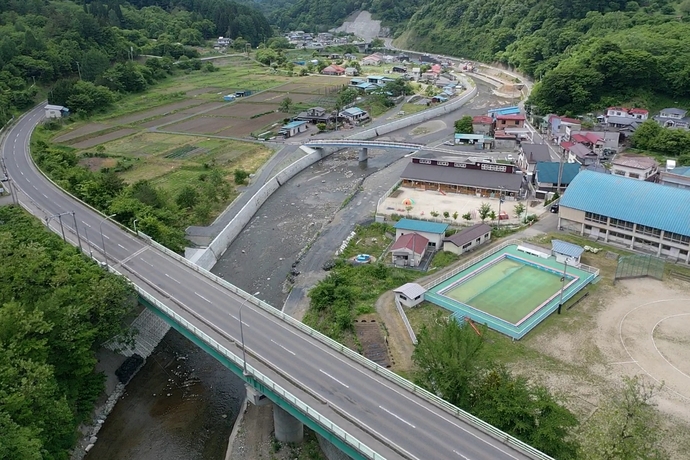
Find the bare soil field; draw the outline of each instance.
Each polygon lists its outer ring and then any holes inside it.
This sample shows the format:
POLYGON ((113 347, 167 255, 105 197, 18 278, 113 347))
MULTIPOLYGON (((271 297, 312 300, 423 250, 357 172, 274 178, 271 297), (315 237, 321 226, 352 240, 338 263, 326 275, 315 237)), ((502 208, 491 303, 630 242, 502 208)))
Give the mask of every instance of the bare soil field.
POLYGON ((311 93, 275 92, 266 92, 256 96, 257 97, 246 101, 246 103, 256 103, 261 102, 278 104, 287 97, 291 99, 293 103, 299 103, 314 100, 317 96, 317 94, 311 93))
POLYGON ((185 118, 189 116, 190 114, 182 112, 178 112, 169 115, 154 119, 138 125, 143 128, 149 128, 156 127, 164 125, 178 121, 185 118))
POLYGON ((183 132, 197 134, 213 134, 231 125, 236 120, 232 119, 215 117, 199 116, 180 122, 165 127, 167 131, 183 132))
POLYGON ((109 129, 113 128, 113 126, 108 124, 96 123, 89 123, 89 124, 81 126, 68 132, 54 138, 52 140, 56 142, 66 142, 95 133, 109 129))
POLYGON ((207 115, 212 116, 234 117, 247 119, 255 115, 277 110, 280 106, 277 104, 251 103, 233 103, 223 107, 222 107, 207 113, 207 115))
POLYGON ((212 110, 223 106, 227 104, 226 102, 222 102, 206 102, 198 106, 190 107, 180 111, 181 113, 190 114, 198 114, 208 110, 212 110))
POLYGON ((133 114, 116 118, 109 121, 115 124, 128 124, 153 117, 167 114, 171 112, 190 107, 199 105, 204 102, 200 100, 187 99, 174 103, 168 104, 148 110, 142 112, 138 112, 133 114))
POLYGON ((85 149, 89 148, 117 139, 125 137, 137 132, 137 130, 129 128, 124 128, 110 133, 99 136, 94 137, 71 145, 73 147, 79 149, 85 149))
POLYGON ((363 355, 383 367, 391 368, 391 359, 387 344, 383 334, 382 326, 376 314, 361 315, 354 323, 355 330, 363 355))
POLYGON ((232 119, 233 125, 227 129, 224 130, 217 133, 218 135, 236 137, 244 137, 248 136, 253 132, 262 128, 272 123, 279 122, 285 118, 286 114, 282 113, 272 113, 257 118, 248 120, 232 119))
POLYGON ((79 161, 79 164, 87 168, 93 172, 97 172, 104 168, 111 168, 117 165, 117 159, 113 158, 90 157, 92 158, 84 158, 79 161))

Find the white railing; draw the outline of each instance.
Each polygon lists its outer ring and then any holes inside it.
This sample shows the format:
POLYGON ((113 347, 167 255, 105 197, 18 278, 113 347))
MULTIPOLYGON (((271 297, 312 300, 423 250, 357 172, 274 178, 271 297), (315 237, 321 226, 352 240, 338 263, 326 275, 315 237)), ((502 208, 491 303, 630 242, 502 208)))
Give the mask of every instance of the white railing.
POLYGON ((395 303, 398 311, 400 315, 407 330, 411 340, 412 340, 413 344, 417 345, 418 341, 417 340, 416 335, 406 315, 402 306, 397 297, 395 297, 395 303))
POLYGON ((496 246, 481 254, 465 263, 427 283, 425 283, 423 287, 427 290, 447 280, 480 261, 490 256, 511 245, 518 245, 522 243, 522 240, 511 239, 496 246))
POLYGON ((393 186, 388 189, 378 201, 376 209, 377 213, 379 209, 382 205, 385 200, 399 187, 402 182, 402 179, 399 179, 393 186))
POLYGON ((595 275, 596 276, 594 277, 599 276, 600 271, 598 268, 594 267, 584 264, 580 264, 578 268, 582 270, 595 275))

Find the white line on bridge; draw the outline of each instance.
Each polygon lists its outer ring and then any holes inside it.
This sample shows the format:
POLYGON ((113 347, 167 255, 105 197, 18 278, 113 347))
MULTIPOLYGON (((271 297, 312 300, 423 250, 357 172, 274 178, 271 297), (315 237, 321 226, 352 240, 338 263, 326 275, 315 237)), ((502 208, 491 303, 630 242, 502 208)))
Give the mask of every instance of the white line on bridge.
POLYGON ((181 284, 180 282, 166 273, 165 272, 165 276, 172 280, 173 281, 179 284, 181 284))
POLYGON ((104 238, 110 240, 110 239, 107 235, 103 234, 102 234, 104 238))
POLYGON ((121 248, 127 250, 127 248, 126 248, 120 244, 118 243, 117 245, 121 248))
POLYGON ((347 388, 349 388, 349 386, 336 378, 328 373, 324 371, 321 369, 319 369, 319 371, 330 378, 343 386, 347 388))
POLYGON ((86 222, 82 220, 82 223, 87 226, 87 227, 92 228, 91 225, 86 222))
MULTIPOLYGON (((239 318, 236 316, 230 313, 227 314, 239 322, 239 318)), ((242 321, 243 326, 248 327, 246 328, 251 328, 251 327, 246 321, 242 321)))
POLYGON ((276 342, 272 339, 271 338, 271 342, 275 344, 283 349, 294 356, 296 355, 295 353, 282 345, 276 342))
POLYGON ((137 251, 121 261, 120 264, 123 265, 125 264, 135 257, 139 255, 148 249, 148 247, 143 247, 137 251))
POLYGON ((469 458, 464 455, 460 453, 456 450, 453 450, 454 453, 461 457, 462 457, 462 459, 466 460, 470 460, 469 458))
POLYGON ((154 267, 154 265, 145 260, 146 259, 140 258, 141 261, 148 265, 152 267, 154 267))
POLYGON ((397 415, 383 407, 384 406, 379 405, 378 407, 389 414, 406 424, 413 428, 417 428, 415 426, 397 415))
POLYGON ((195 294, 196 295, 207 302, 212 304, 212 302, 200 294, 196 292, 194 292, 195 294))

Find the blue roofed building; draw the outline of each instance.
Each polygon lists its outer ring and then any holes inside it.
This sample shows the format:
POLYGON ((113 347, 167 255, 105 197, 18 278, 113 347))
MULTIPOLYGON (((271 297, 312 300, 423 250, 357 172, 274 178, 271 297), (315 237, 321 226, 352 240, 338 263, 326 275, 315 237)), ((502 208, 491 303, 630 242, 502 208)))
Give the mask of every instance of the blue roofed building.
POLYGON ((357 107, 351 107, 340 112, 339 116, 346 119, 349 122, 353 124, 358 124, 366 121, 370 119, 369 114, 365 111, 357 107))
MULTIPOLYGON (((554 192, 558 190, 560 162, 537 162, 535 170, 534 180, 538 190, 544 192, 554 192)), ((580 171, 580 164, 576 163, 563 163, 563 168, 560 174, 560 180, 561 190, 566 188, 580 171)))
POLYGON ((675 261, 690 262, 690 190, 627 178, 612 174, 605 174, 589 171, 581 171, 572 181, 559 202, 559 226, 565 230, 575 231, 594 240, 599 240, 624 246, 630 249, 648 253, 675 261))
POLYGON ((287 138, 288 137, 292 137, 300 133, 308 131, 307 121, 293 121, 281 127, 278 134, 283 136, 287 138))
POLYGON ((396 240, 406 234, 415 233, 424 237, 428 240, 428 246, 432 247, 435 250, 441 250, 446 229, 448 228, 448 224, 411 219, 404 218, 397 222, 395 226, 396 232, 396 240))
POLYGON ((681 188, 690 189, 690 166, 676 167, 670 168, 667 166, 666 170, 659 173, 659 183, 666 186, 681 188))

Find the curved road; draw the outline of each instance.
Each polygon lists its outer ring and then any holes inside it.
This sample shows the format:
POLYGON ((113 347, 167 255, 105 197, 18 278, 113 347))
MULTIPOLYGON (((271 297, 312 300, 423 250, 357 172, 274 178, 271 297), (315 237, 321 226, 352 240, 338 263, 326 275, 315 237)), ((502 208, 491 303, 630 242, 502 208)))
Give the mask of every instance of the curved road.
MULTIPOLYGON (((259 308, 249 304, 244 307, 243 320, 248 353, 247 362, 387 459, 402 458, 425 460, 503 460, 532 458, 517 451, 432 404, 425 399, 404 389, 259 308)), ((238 316, 242 299, 189 267, 158 251, 98 213, 65 194, 46 179, 34 166, 29 156, 30 135, 43 116, 43 107, 37 107, 20 119, 7 134, 2 145, 2 152, 8 172, 19 192, 19 200, 39 218, 65 212, 74 212, 85 253, 91 251, 97 259, 103 260, 101 245, 104 244, 110 265, 210 336, 227 349, 239 355, 238 349, 233 348, 240 333, 238 316)), ((76 241, 71 215, 62 218, 68 238, 74 245, 76 241)), ((55 229, 56 222, 54 218, 51 224, 55 229)))

